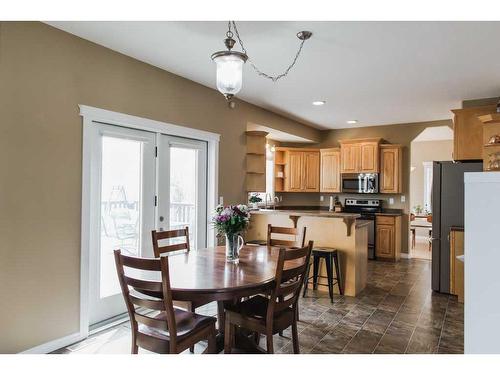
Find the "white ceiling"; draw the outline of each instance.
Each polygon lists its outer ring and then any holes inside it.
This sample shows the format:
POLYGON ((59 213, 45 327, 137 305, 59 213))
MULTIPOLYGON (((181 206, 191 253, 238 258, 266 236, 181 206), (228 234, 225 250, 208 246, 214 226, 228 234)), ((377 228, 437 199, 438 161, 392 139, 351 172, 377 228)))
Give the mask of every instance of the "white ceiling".
MULTIPOLYGON (((460 107, 461 100, 500 96, 500 48, 495 47, 500 35, 500 22, 238 22, 239 31, 251 58, 262 70, 273 74, 281 73, 291 61, 298 47, 297 30, 310 30, 315 34, 306 44, 296 66, 287 77, 275 83, 258 76, 247 62, 245 66, 242 91, 237 96, 249 102, 319 128, 340 128, 437 120, 451 118, 449 109, 460 107), (310 105, 313 100, 326 100, 326 105, 319 107, 310 105), (345 122, 352 119, 360 121, 355 125, 349 125, 345 122)), ((48 22, 53 26, 215 89, 215 67, 209 56, 214 52, 223 48, 227 22, 48 22)))

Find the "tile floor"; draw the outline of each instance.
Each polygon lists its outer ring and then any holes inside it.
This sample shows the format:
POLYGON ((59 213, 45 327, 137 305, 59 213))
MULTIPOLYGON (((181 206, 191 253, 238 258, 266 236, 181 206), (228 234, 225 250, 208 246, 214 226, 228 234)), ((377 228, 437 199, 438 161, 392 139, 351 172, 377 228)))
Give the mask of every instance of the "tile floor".
POLYGON ((432 254, 432 253, 429 249, 429 243, 428 238, 421 236, 417 236, 416 239, 415 243, 415 247, 411 249, 411 254, 412 258, 420 259, 424 259, 431 260, 432 254))
MULTIPOLYGON (((342 353, 441 353, 458 354, 463 353, 463 305, 458 303, 456 297, 432 293, 430 287, 430 261, 411 259, 393 263, 370 261, 368 269, 368 286, 358 297, 336 296, 333 305, 325 293, 308 291, 308 296, 300 300, 299 338, 301 353, 325 354, 342 353)), ((130 353, 130 323, 125 323, 56 352, 69 354, 78 353, 130 353)), ((284 337, 274 336, 275 353, 292 353, 291 329, 284 331, 284 337)), ((197 310, 202 314, 216 315, 215 303, 197 310)), ((199 344, 194 351, 202 352, 204 344, 199 344)), ((262 346, 266 340, 261 340, 262 346)))

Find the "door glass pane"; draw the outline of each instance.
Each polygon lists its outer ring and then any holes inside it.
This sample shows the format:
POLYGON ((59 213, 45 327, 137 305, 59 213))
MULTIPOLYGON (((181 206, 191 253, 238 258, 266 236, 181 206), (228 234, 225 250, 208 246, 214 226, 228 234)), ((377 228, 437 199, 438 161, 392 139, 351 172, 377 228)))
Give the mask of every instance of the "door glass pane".
POLYGON ((142 145, 139 141, 103 136, 102 141, 101 211, 100 262, 100 297, 104 298, 121 292, 116 274, 113 250, 120 249, 124 255, 140 256, 140 250, 141 188, 142 172, 141 168, 142 150, 142 145))
POLYGON ((198 184, 197 177, 197 166, 198 150, 171 146, 170 153, 170 229, 179 229, 189 226, 190 248, 194 249, 197 242, 197 219, 197 199, 198 193, 197 188, 198 184))

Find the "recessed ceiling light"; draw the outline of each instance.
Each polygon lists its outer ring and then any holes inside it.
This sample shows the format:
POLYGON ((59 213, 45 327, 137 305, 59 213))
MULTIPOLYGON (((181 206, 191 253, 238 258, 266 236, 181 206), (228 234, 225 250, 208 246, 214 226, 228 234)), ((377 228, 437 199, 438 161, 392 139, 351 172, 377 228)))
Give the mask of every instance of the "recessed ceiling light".
POLYGON ((356 120, 348 120, 347 123, 350 124, 355 124, 359 122, 356 120))
POLYGON ((321 101, 313 101, 312 104, 316 106, 321 106, 325 104, 327 102, 323 100, 321 101))

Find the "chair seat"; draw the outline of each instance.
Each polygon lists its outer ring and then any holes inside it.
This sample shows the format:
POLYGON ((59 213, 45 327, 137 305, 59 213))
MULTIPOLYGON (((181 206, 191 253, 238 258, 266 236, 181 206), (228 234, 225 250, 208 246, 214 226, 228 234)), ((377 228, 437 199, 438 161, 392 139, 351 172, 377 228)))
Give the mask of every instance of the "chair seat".
POLYGON ((265 246, 267 243, 267 241, 265 240, 250 240, 245 243, 245 245, 261 246, 265 246))
MULTIPOLYGON (((215 323, 216 318, 207 316, 205 316, 174 308, 177 331, 177 336, 179 339, 186 335, 195 331, 206 327, 211 324, 215 323)), ((169 340, 170 336, 170 332, 149 327, 139 323, 139 332, 151 336, 161 339, 169 340)), ((167 321, 166 312, 162 312, 154 316, 154 318, 167 321)))
MULTIPOLYGON (((245 316, 260 320, 265 320, 269 303, 269 299, 262 295, 256 295, 244 301, 238 303, 225 306, 225 309, 228 311, 234 312, 245 316)), ((289 313, 293 312, 291 308, 289 308, 275 314, 274 318, 277 318, 289 313)))
POLYGON ((313 254, 314 253, 333 253, 337 252, 337 250, 336 248, 326 247, 316 247, 312 249, 313 254))

